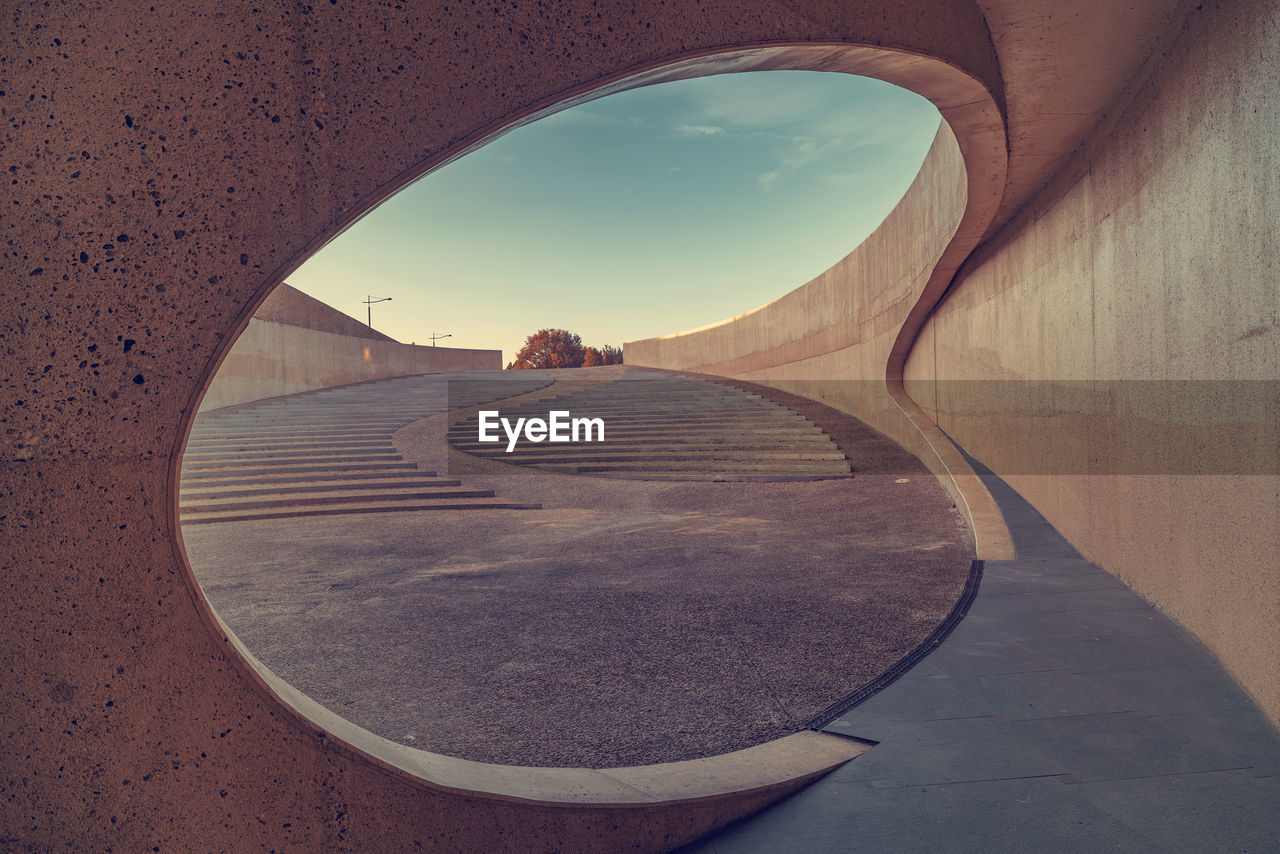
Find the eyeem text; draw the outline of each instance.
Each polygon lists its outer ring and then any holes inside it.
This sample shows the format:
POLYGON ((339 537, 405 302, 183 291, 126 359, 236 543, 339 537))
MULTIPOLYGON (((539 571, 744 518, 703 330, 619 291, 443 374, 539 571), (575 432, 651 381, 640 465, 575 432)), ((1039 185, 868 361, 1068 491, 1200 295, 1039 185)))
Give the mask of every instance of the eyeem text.
POLYGON ((513 453, 522 432, 527 441, 537 443, 545 441, 556 442, 599 442, 604 440, 604 422, 602 418, 573 418, 568 410, 549 411, 547 420, 539 418, 517 418, 514 424, 495 410, 480 410, 479 415, 478 442, 500 442, 501 438, 496 431, 500 425, 509 442, 505 452, 513 453))

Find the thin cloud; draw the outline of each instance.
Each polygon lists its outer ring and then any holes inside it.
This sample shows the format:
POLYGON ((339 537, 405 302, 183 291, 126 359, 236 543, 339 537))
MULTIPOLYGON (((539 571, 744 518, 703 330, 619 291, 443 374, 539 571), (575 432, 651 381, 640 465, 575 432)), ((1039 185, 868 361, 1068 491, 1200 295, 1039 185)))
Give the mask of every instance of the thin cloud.
POLYGON ((766 191, 770 190, 782 173, 777 170, 757 174, 756 178, 762 189, 766 191))
POLYGON ((686 136, 697 137, 707 137, 721 135, 725 133, 724 128, 712 125, 680 123, 674 126, 674 131, 679 134, 686 136))

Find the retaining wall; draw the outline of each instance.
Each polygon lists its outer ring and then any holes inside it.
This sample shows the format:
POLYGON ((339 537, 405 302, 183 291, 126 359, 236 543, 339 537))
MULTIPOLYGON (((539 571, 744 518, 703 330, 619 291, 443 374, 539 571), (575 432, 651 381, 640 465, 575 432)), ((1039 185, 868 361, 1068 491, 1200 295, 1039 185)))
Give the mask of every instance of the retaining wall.
POLYGON ((284 283, 265 299, 222 362, 201 401, 201 411, 245 403, 255 400, 359 382, 415 374, 475 370, 501 370, 501 351, 409 345, 400 343, 284 283))

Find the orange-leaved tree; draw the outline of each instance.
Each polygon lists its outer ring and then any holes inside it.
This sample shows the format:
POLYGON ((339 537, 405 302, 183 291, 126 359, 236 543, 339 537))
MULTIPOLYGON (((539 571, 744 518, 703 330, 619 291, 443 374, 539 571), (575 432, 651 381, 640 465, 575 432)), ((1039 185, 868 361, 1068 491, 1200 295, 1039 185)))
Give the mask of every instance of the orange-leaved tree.
POLYGON ((521 369, 566 368, 581 367, 584 359, 584 349, 580 336, 563 329, 542 329, 527 338, 525 343, 508 368, 521 369))
POLYGON ((622 363, 622 350, 606 344, 603 348, 583 347, 580 336, 563 329, 542 329, 527 338, 525 343, 512 362, 508 363, 507 369, 543 369, 587 367, 622 363))

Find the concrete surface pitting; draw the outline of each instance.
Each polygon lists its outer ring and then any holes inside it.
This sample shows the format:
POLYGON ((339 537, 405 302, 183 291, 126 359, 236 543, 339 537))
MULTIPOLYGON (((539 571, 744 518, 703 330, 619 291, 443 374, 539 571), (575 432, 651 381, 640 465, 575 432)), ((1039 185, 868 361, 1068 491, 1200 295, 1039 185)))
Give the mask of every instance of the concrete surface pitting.
POLYGON ((1274 851, 1280 832, 1280 734, 1204 646, 1105 571, 1090 563, 1015 491, 983 469, 983 477, 1005 513, 1018 548, 1017 559, 985 562, 982 584, 968 615, 939 648, 892 685, 829 725, 827 730, 879 743, 871 752, 778 806, 683 850, 682 854, 751 854, 780 851, 814 854, 851 850, 921 852, 1053 851, 1071 854, 1109 850, 1145 854, 1274 851))
POLYGON ((397 454, 391 440, 396 430, 420 418, 446 411, 451 400, 470 404, 524 393, 551 383, 551 376, 537 372, 503 373, 473 372, 392 379, 279 398, 198 416, 190 436, 181 469, 180 515, 183 525, 315 515, 453 509, 537 509, 537 505, 499 501, 492 490, 467 490, 456 480, 437 478, 435 471, 421 469, 397 454))
MULTIPOLYGON (((945 360, 958 371, 1007 340, 1021 365, 1043 343, 1089 341, 1104 372, 1122 373, 1135 360, 1207 371, 1276 363, 1274 319, 1255 299, 1271 292, 1277 218, 1274 163, 1276 3, 1087 2, 1068 13, 1049 0, 743 3, 736 0, 433 7, 261 2, 242 7, 124 3, 11 5, 0 60, 8 176, 0 324, 6 370, 0 400, 7 450, 0 472, 8 591, 0 606, 0 649, 9 667, 0 715, 0 825, 18 850, 226 847, 398 850, 429 846, 494 850, 664 850, 744 813, 809 779, 801 745, 783 773, 716 798, 656 792, 651 774, 523 774, 446 762, 363 738, 257 667, 213 614, 188 569, 177 521, 178 457, 202 391, 259 302, 309 255, 397 189, 509 128, 574 102, 669 77, 780 67, 860 72, 906 86, 940 103, 970 177, 925 165, 935 180, 914 198, 922 217, 883 246, 892 259, 842 270, 847 295, 871 308, 818 333, 854 350, 850 363, 832 355, 814 376, 883 380, 887 361, 860 359, 859 341, 896 340, 932 273, 947 270, 1018 210, 1036 210, 980 263, 995 275, 989 303, 1001 323, 945 360), (1047 270, 1082 233, 1132 221, 1114 256, 1091 255, 1092 287, 1060 288, 1000 270, 1047 270), (1045 184, 1077 152, 1149 215, 1133 221, 1045 184), (1101 295, 1093 309, 1114 334, 1057 316, 1053 301, 1075 292, 1101 295), (1139 90, 1149 80, 1121 136, 1110 137, 1107 111, 1139 90), (974 227, 948 245, 960 195, 974 227), (1132 342, 1132 357, 1108 361, 1107 341, 1132 342), (1186 34, 1170 43, 1162 35, 1188 11, 1186 34), (1205 194, 1168 178, 1197 175, 1205 194), (1208 244, 1181 240, 1203 224, 1208 244), (1216 178, 1247 175, 1247 187, 1216 178), (1113 312, 1108 296, 1132 306, 1113 312)), ((1080 483, 1037 485, 1033 501, 1063 488, 1063 507, 1097 509, 1096 541, 1085 550, 1111 556, 1155 531, 1177 531, 1173 547, 1124 570, 1197 630, 1259 696, 1275 696, 1277 548, 1254 532, 1275 529, 1273 482, 1229 479, 1155 500, 1136 485, 1082 495, 1080 483), (1238 543, 1214 588, 1182 587, 1224 544, 1238 543)), ((803 394, 806 374, 798 366, 774 379, 803 394)))
MULTIPOLYGON (((484 460, 484 469, 458 476, 466 490, 496 491, 505 501, 541 504, 538 513, 480 510, 283 519, 198 526, 185 531, 188 553, 217 612, 266 665, 323 704, 382 736, 433 752, 504 764, 603 768, 690 759, 733 751, 803 730, 810 719, 867 683, 920 643, 949 612, 966 581, 971 553, 962 521, 931 474, 917 461, 888 475, 762 482, 621 479, 551 473, 484 460)), ((424 470, 444 470, 448 415, 438 415, 397 431, 396 450, 424 470)), ((610 388, 659 390, 653 372, 587 369, 564 372, 571 384, 596 374, 633 376, 593 387, 600 396, 610 388)), ((758 412, 763 403, 742 392, 695 379, 675 377, 681 388, 712 389, 714 400, 744 401, 758 412)), ((868 455, 895 453, 891 442, 846 417, 868 455)), ((352 387, 345 400, 380 399, 395 380, 352 387)), ((535 392, 542 412, 554 404, 557 384, 535 392)))
POLYGON ((825 433, 802 416, 761 396, 702 379, 627 368, 618 380, 515 406, 504 406, 498 413, 509 425, 489 430, 496 442, 479 441, 479 414, 472 411, 452 421, 449 443, 458 450, 505 464, 533 466, 546 471, 650 479, 759 480, 796 480, 851 476, 850 462, 825 433), (585 427, 578 442, 552 443, 549 439, 536 443, 523 438, 513 444, 507 434, 521 418, 549 419, 551 410, 566 413, 564 419, 599 419, 599 435, 589 442, 585 427))

